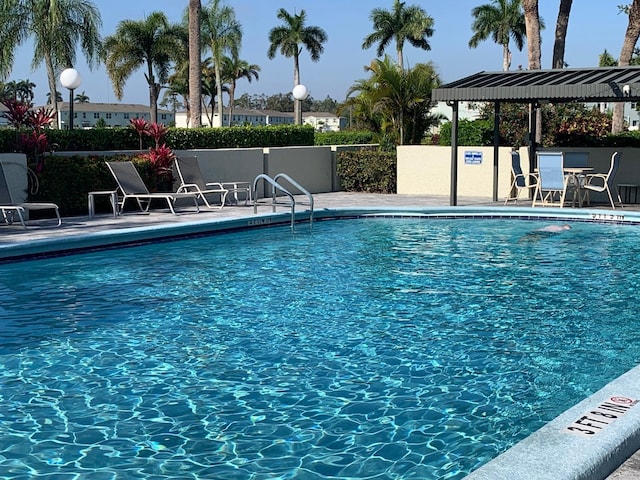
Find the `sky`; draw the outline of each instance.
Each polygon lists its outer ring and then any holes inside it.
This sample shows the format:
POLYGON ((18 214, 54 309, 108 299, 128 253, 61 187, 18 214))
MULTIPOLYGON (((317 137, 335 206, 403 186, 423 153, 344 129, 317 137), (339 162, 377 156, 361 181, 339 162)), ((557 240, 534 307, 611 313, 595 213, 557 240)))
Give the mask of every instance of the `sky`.
MULTIPOLYGON (((267 57, 269 30, 283 24, 276 16, 279 7, 291 13, 306 12, 307 25, 323 28, 329 37, 318 62, 312 62, 307 51, 301 53, 300 78, 314 100, 324 100, 327 96, 342 102, 350 88, 357 80, 369 77, 364 69, 376 56, 376 46, 363 50, 361 46, 364 38, 372 32, 371 10, 375 8, 391 9, 394 0, 225 0, 233 8, 244 32, 240 58, 261 67, 259 80, 250 83, 244 78, 237 83, 236 99, 244 93, 269 95, 290 92, 293 86, 293 59, 278 54, 272 60, 267 57)), ((406 0, 406 4, 421 6, 434 20, 434 34, 429 39, 430 51, 416 49, 407 43, 404 50, 405 66, 432 61, 443 84, 483 71, 498 71, 502 69, 502 47, 489 39, 473 50, 468 47, 473 19, 470 11, 476 6, 491 3, 491 0, 406 0)), ((627 24, 627 17, 619 12, 617 6, 625 0, 583 0, 573 3, 566 41, 565 62, 572 68, 598 66, 598 56, 606 49, 615 59, 619 56, 627 24)), ((102 37, 114 34, 119 22, 126 19, 141 20, 154 11, 163 11, 171 22, 181 22, 188 0, 93 0, 102 15, 102 37)), ((118 102, 103 64, 90 70, 79 51, 75 67, 81 75, 82 83, 75 93, 85 93, 92 102, 118 102)), ((36 84, 34 104, 44 104, 48 90, 45 69, 41 66, 35 70, 31 69, 33 45, 28 41, 16 51, 14 69, 6 81, 27 79, 36 84)), ((540 0, 540 15, 547 27, 542 31, 542 68, 550 68, 559 0, 540 0)), ((121 102, 148 105, 148 91, 143 69, 139 69, 128 79, 121 102)), ((521 52, 511 45, 513 56, 511 70, 527 65, 526 48, 521 52)), ((395 42, 385 51, 395 60, 395 42)), ((58 81, 59 89, 66 100, 68 94, 58 81)), ((203 7, 209 0, 202 0, 203 7)))

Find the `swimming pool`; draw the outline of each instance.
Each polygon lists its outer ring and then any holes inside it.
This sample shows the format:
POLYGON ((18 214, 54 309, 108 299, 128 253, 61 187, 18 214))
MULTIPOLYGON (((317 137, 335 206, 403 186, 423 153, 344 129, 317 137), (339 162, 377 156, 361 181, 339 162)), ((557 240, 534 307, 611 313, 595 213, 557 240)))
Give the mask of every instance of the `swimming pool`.
POLYGON ((279 227, 8 265, 0 268, 0 319, 0 471, 15 478, 59 473, 116 475, 128 478, 298 478, 460 479, 640 361, 637 305, 631 300, 640 281, 635 264, 640 248, 638 229, 628 226, 575 223, 572 229, 557 235, 537 235, 541 221, 375 219, 317 222, 312 234, 279 227))

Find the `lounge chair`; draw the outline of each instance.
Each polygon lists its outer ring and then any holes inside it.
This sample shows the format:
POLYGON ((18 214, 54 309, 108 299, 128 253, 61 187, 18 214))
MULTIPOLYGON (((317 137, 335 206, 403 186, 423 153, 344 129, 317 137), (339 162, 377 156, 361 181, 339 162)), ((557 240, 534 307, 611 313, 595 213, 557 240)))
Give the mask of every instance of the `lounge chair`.
POLYGON ((119 212, 123 211, 127 199, 135 199, 141 211, 147 213, 149 210, 152 200, 157 199, 165 200, 171 212, 176 216, 175 204, 177 200, 186 198, 190 199, 194 202, 197 212, 199 212, 199 207, 196 194, 190 193, 175 193, 167 192, 151 193, 145 184, 135 166, 131 161, 124 161, 120 162, 105 162, 115 179, 118 185, 118 189, 122 196, 121 200, 119 200, 119 212))
POLYGON ((23 227, 27 228, 24 218, 24 212, 34 210, 53 210, 57 219, 57 226, 61 226, 61 219, 58 205, 54 203, 38 202, 15 202, 7 183, 4 169, 4 165, 0 162, 0 214, 6 224, 11 224, 16 216, 23 227))
POLYGON ((190 191, 197 192, 203 200, 208 208, 222 208, 227 202, 227 194, 232 192, 235 204, 237 204, 239 192, 243 192, 246 206, 251 199, 251 182, 238 181, 220 182, 206 182, 200 168, 197 157, 194 156, 176 157, 175 163, 181 182, 178 191, 190 191), (220 193, 221 203, 220 207, 210 205, 205 195, 220 193))
POLYGON ((174 162, 180 181, 180 185, 177 192, 189 192, 197 195, 203 201, 207 208, 215 208, 220 209, 224 206, 228 190, 223 187, 221 183, 214 182, 206 183, 203 178, 198 162, 197 157, 177 157, 174 162), (212 205, 207 197, 215 196, 220 197, 220 205, 212 205))

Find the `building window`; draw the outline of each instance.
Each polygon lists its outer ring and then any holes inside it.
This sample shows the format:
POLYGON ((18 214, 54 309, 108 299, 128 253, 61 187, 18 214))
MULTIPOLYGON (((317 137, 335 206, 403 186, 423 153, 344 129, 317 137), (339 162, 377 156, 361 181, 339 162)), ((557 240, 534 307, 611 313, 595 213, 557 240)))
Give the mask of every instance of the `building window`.
MULTIPOLYGON (((86 119, 86 112, 83 112, 83 119, 86 119)), ((75 113, 74 114, 75 116, 75 113)))
POLYGON ((167 115, 165 114, 161 114, 161 118, 162 120, 166 120, 167 119, 167 115))
POLYGON ((100 113, 96 112, 94 114, 94 119, 99 119, 100 117, 100 113))
POLYGON ((107 119, 111 119, 112 118, 112 114, 110 113, 106 113, 106 117, 107 119))
POLYGON ((129 119, 129 113, 125 113, 123 114, 125 119, 129 119))

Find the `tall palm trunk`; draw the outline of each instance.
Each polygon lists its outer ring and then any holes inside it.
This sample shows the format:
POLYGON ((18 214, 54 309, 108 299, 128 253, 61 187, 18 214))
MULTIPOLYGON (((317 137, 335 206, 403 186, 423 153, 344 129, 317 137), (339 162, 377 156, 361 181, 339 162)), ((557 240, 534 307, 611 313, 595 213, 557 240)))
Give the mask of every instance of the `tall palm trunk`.
POLYGON ((229 97, 228 112, 229 115, 228 120, 228 126, 231 126, 232 122, 232 118, 235 101, 234 99, 236 86, 236 79, 232 80, 230 84, 228 93, 229 97))
MULTIPOLYGON (((299 55, 300 49, 294 56, 294 87, 300 84, 299 61, 299 55)), ((294 123, 296 123, 298 118, 301 118, 301 101, 294 98, 294 123)))
MULTIPOLYGON (((618 63, 619 66, 629 66, 633 53, 634 48, 640 36, 640 0, 634 0, 629 10, 629 20, 625 36, 618 63)), ((612 133, 618 133, 622 131, 624 127, 624 103, 618 102, 614 104, 612 124, 612 133)))
MULTIPOLYGON (((538 4, 538 0, 523 0, 523 7, 524 11, 527 40, 528 62, 528 69, 533 70, 541 69, 541 46, 540 23, 538 4)), ((538 109, 536 117, 536 130, 535 143, 541 143, 542 137, 542 117, 538 109)))
POLYGON ((565 64, 564 60, 566 37, 570 13, 572 4, 572 0, 561 0, 557 19, 552 64, 552 68, 559 69, 564 68, 565 64))
POLYGON ((189 98, 188 109, 189 127, 196 128, 201 126, 202 111, 201 106, 202 89, 201 88, 201 77, 202 73, 201 66, 201 32, 200 28, 201 10, 201 0, 189 0, 189 16, 188 20, 189 40, 189 98))
POLYGON ((216 86, 218 105, 218 109, 217 107, 219 118, 219 126, 223 126, 223 107, 222 84, 220 61, 223 55, 217 55, 218 59, 215 61, 214 68, 215 73, 216 77, 216 86))
POLYGON ((541 69, 541 47, 540 24, 538 5, 538 0, 523 0, 523 4, 527 37, 528 67, 530 70, 541 69))
POLYGON ((504 44, 503 47, 503 71, 509 71, 511 63, 512 55, 508 44, 504 44))
POLYGON ((159 95, 160 89, 160 85, 156 83, 154 74, 153 73, 153 66, 150 62, 148 65, 148 71, 145 75, 148 85, 149 91, 150 109, 151 123, 157 123, 157 102, 159 95))
POLYGON ((56 78, 51 55, 48 51, 44 53, 44 61, 47 73, 48 80, 50 92, 50 96, 54 115, 57 120, 55 128, 57 128, 60 123, 58 118, 59 112, 58 113, 57 99, 56 78))

